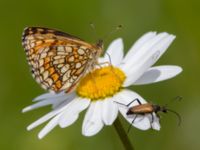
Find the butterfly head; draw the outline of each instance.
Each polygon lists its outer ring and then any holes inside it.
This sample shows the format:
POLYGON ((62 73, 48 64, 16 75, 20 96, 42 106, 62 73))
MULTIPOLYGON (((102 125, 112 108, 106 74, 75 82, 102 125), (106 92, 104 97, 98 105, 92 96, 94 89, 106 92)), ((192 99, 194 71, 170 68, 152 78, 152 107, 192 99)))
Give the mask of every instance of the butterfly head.
POLYGON ((103 49, 103 40, 101 39, 97 41, 96 46, 101 49, 103 49))

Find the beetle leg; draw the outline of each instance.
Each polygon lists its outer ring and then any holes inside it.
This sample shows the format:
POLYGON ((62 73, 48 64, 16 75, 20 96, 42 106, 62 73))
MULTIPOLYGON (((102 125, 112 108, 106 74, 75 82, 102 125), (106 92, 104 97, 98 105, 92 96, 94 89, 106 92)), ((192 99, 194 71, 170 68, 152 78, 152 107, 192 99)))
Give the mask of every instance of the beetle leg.
POLYGON ((157 112, 156 114, 159 119, 160 119, 160 116, 157 112))
POLYGON ((142 104, 138 98, 134 99, 139 103, 140 106, 142 104))
POLYGON ((130 130, 132 125, 133 125, 134 122, 137 117, 137 113, 129 126, 127 133, 129 133, 130 130))
POLYGON ((138 98, 135 99, 130 102, 131 103, 125 104, 115 101, 114 102, 119 104, 122 105, 129 107, 134 101, 136 101, 140 104, 138 105, 141 105, 141 103, 138 98))
POLYGON ((128 108, 134 101, 136 101, 140 104, 138 105, 141 105, 141 103, 139 99, 137 98, 135 99, 129 103, 127 105, 128 108))
POLYGON ((128 105, 115 101, 112 102, 114 102, 121 105, 126 106, 128 105))
POLYGON ((154 118, 153 113, 150 113, 152 118, 151 124, 152 123, 154 122, 154 118))

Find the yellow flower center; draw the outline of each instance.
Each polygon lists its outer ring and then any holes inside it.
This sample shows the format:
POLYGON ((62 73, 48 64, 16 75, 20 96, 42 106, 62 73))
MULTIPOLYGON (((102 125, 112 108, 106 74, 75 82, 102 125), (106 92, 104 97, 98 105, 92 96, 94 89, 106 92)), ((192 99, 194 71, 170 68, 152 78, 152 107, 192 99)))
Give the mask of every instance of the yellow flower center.
POLYGON ((123 71, 118 68, 111 66, 107 66, 99 69, 96 69, 92 72, 87 74, 86 76, 82 78, 76 90, 77 94, 81 97, 85 97, 91 99, 91 100, 104 99, 104 98, 113 96, 114 94, 118 92, 122 89, 122 85, 126 77, 123 71))

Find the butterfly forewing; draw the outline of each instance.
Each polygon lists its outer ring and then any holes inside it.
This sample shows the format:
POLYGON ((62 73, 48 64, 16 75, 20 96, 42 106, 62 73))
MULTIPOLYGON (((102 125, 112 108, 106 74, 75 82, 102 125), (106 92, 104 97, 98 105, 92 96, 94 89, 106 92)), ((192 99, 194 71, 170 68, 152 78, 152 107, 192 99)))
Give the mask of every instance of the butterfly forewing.
POLYGON ((44 28, 36 27, 30 27, 25 29, 23 34, 22 41, 23 46, 26 52, 28 62, 31 68, 32 74, 38 83, 44 88, 55 92, 59 92, 63 90, 70 92, 76 85, 80 79, 86 72, 86 71, 90 69, 94 62, 96 62, 96 57, 98 49, 96 46, 89 44, 78 38, 74 36, 56 30, 44 28))

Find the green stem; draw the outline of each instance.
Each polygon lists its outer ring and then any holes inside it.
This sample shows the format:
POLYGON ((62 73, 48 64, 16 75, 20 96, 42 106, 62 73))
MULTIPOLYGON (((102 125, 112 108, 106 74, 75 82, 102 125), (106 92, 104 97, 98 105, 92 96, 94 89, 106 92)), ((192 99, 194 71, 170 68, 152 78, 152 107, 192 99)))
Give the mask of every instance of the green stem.
POLYGON ((114 123, 114 126, 116 131, 119 136, 121 141, 123 144, 125 150, 134 150, 134 148, 131 143, 126 132, 123 127, 120 121, 119 117, 118 116, 114 123))

